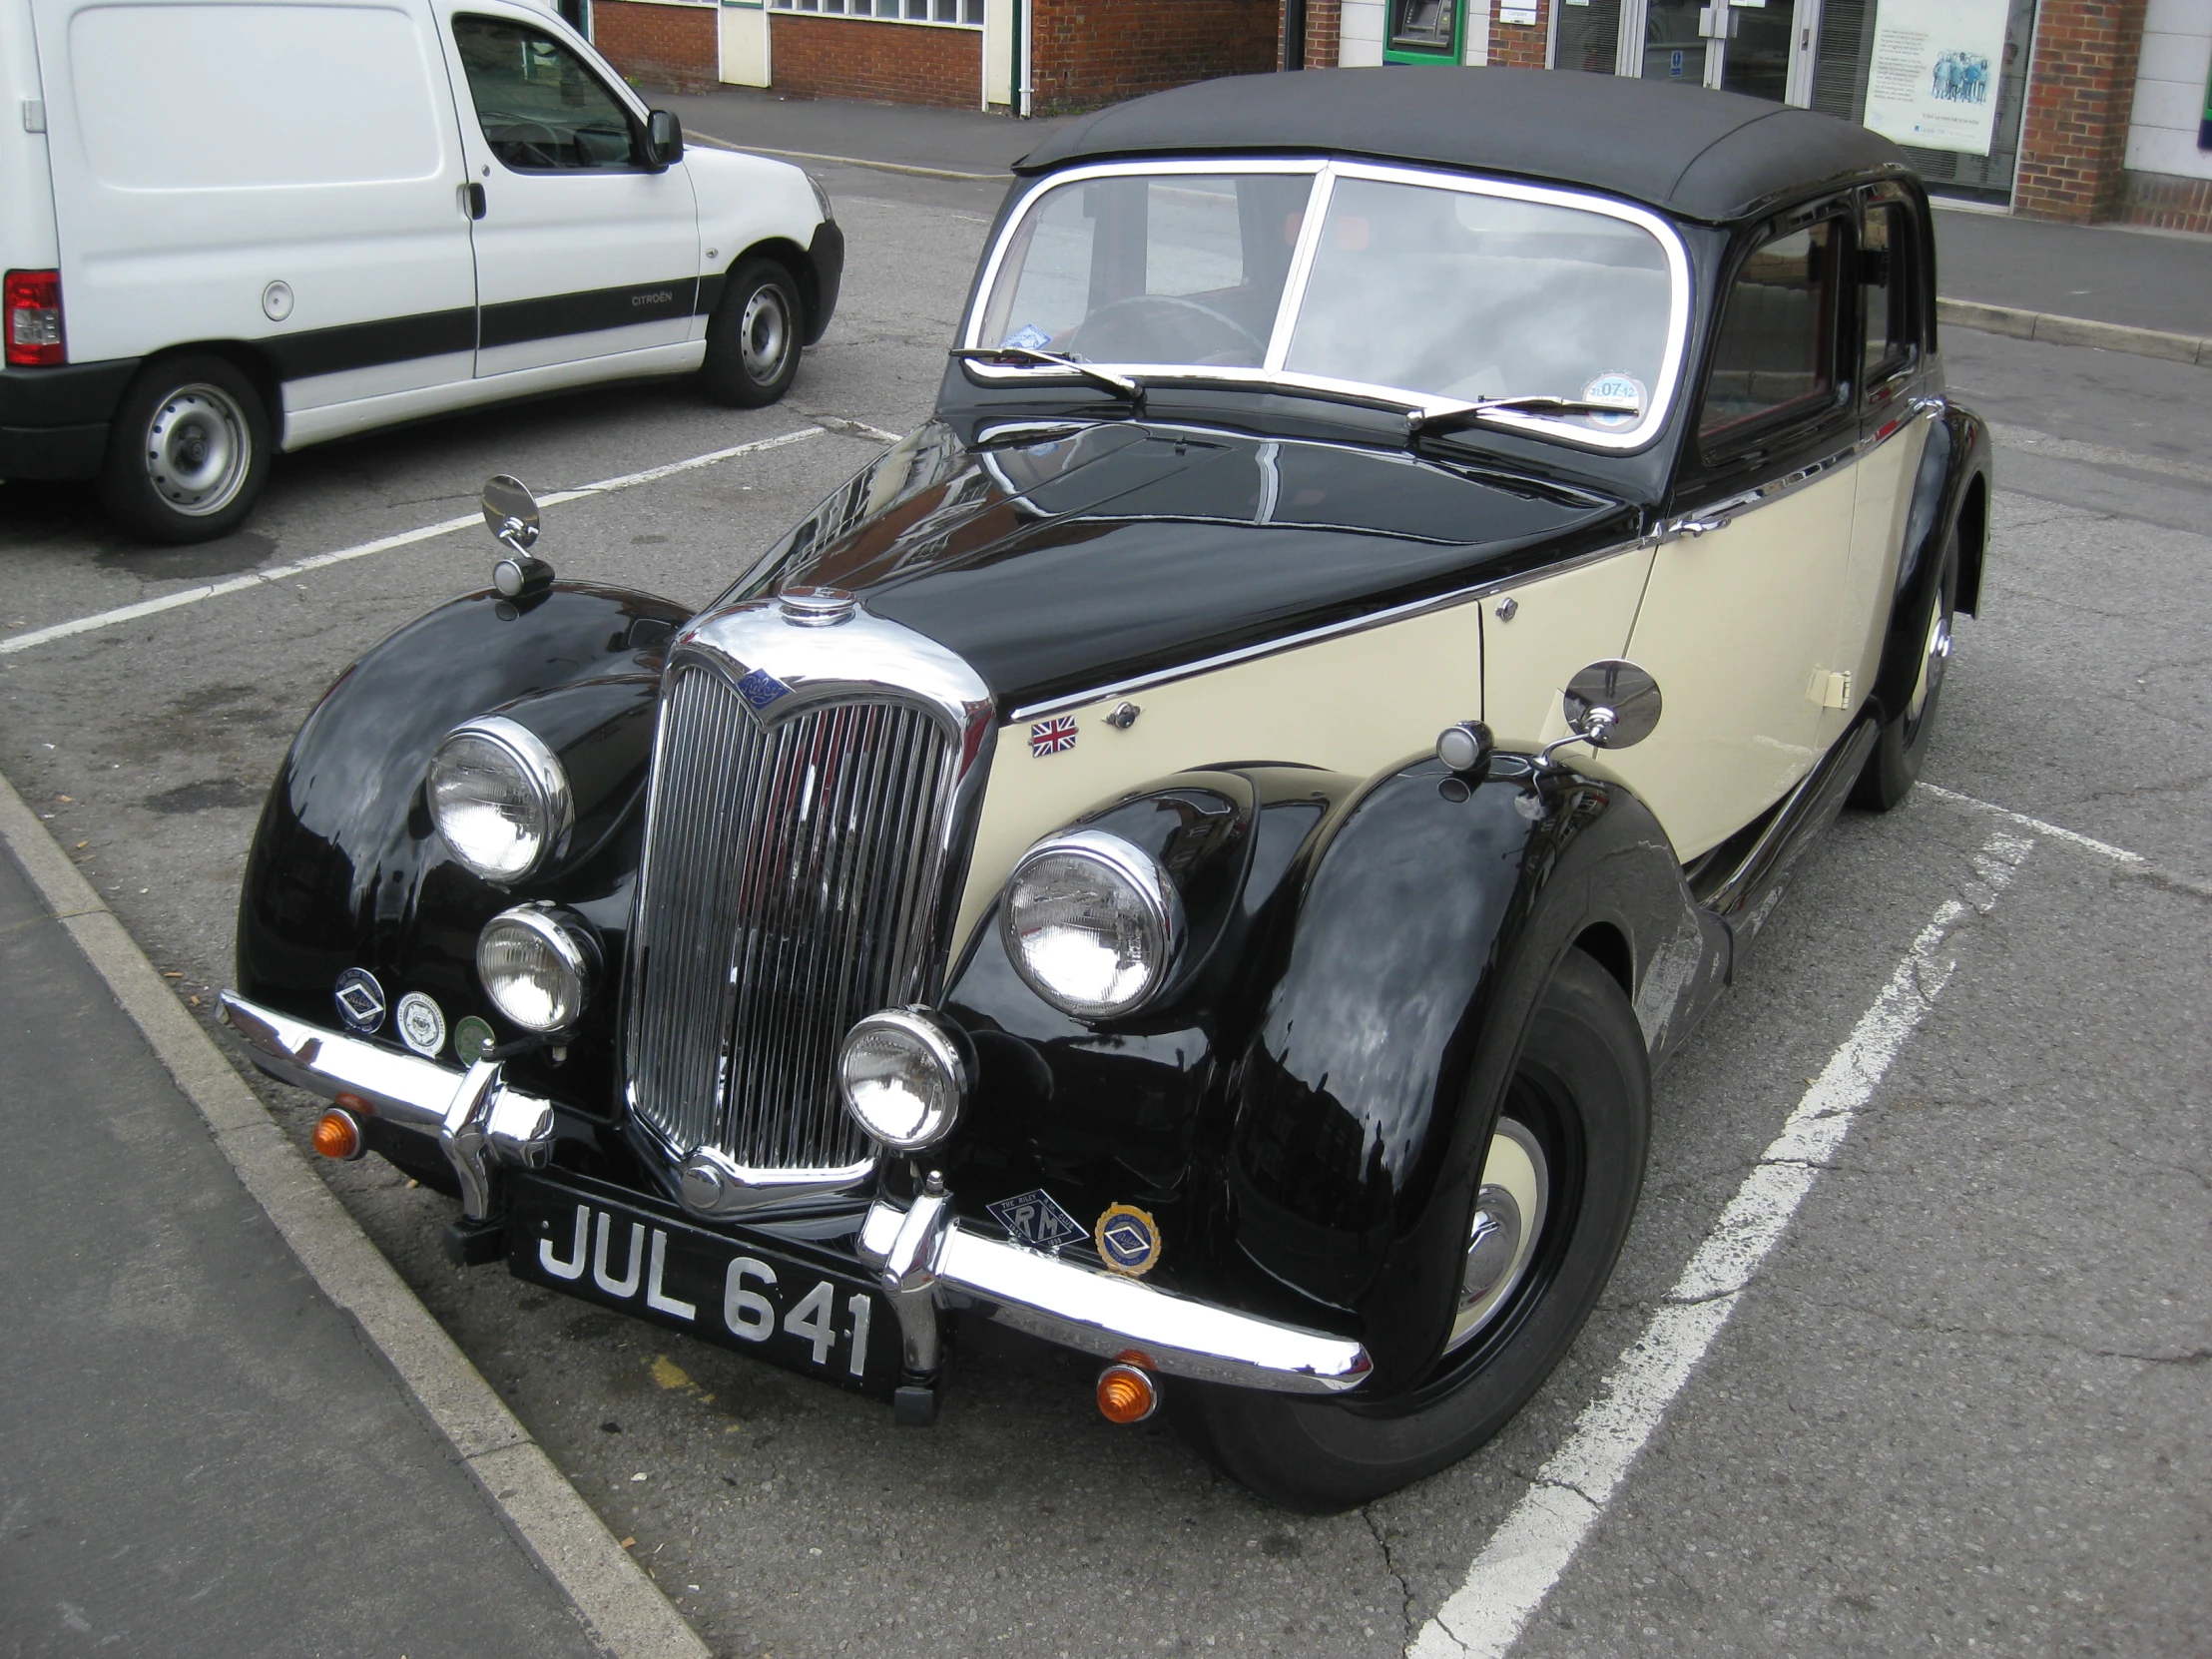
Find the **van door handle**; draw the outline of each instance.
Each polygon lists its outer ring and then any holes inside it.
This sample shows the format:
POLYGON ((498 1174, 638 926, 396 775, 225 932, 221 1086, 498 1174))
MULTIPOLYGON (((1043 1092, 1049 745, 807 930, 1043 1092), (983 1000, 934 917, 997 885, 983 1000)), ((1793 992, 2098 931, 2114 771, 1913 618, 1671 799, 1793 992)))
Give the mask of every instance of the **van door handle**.
POLYGON ((483 186, 475 182, 469 182, 462 186, 462 194, 464 210, 472 221, 481 221, 486 216, 487 200, 483 186))

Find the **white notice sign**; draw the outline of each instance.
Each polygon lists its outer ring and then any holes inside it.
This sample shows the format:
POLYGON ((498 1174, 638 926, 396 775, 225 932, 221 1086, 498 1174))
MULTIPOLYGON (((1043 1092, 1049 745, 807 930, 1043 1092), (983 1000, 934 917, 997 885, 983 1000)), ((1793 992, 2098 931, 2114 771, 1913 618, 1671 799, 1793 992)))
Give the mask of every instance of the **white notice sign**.
POLYGON ((1880 0, 1863 124, 1903 145, 1986 156, 1992 144, 1998 78, 2002 70, 2009 0, 1880 0))

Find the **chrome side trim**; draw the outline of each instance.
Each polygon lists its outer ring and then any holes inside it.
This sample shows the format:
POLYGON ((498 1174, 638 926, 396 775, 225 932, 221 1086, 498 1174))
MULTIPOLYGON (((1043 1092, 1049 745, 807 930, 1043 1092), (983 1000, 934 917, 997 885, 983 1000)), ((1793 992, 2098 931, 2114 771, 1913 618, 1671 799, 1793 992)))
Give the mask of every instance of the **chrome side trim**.
POLYGON ((939 1310, 972 1305, 995 1322, 1107 1360, 1139 1352, 1147 1369, 1177 1376, 1280 1392, 1336 1395, 1359 1385, 1374 1368, 1364 1346, 1353 1340, 1287 1326, 1181 1296, 1138 1280, 1040 1253, 975 1231, 964 1221, 948 1218, 942 1193, 926 1194, 905 1212, 881 1200, 872 1206, 858 1236, 858 1252, 892 1297, 907 1337, 910 1370, 933 1370, 939 1310), (913 1364, 916 1353, 930 1356, 932 1365, 913 1364))
POLYGON ((1218 670, 1458 606, 1536 580, 1575 570, 1654 545, 1651 535, 1602 547, 1568 560, 1466 586, 1426 599, 1411 601, 1354 618, 1309 629, 1015 709, 1006 718, 1009 725, 1076 710, 1088 704, 1206 675, 1218 670))
POLYGON ((1663 524, 1656 533, 1656 540, 1662 544, 1685 536, 1698 537, 1726 527, 1743 512, 1778 501, 1822 479, 1831 471, 1857 460, 1896 437, 1916 419, 1933 418, 1940 413, 1940 403, 1930 400, 1918 401, 1910 412, 1871 436, 1860 438, 1831 454, 1753 488, 1725 498, 1663 524))
MULTIPOLYGON (((1497 427, 1599 450, 1630 451, 1643 447, 1662 431, 1679 391, 1687 344, 1691 299, 1690 265, 1678 233, 1663 217, 1640 207, 1595 194, 1527 185, 1443 170, 1335 160, 1260 159, 1226 155, 1201 161, 1110 162, 1070 168, 1039 177, 988 252, 958 343, 976 349, 1001 267, 1041 201, 1057 188, 1103 178, 1257 174, 1311 174, 1315 181, 1270 340, 1260 368, 1116 362, 1098 365, 1153 383, 1181 380, 1305 388, 1386 398, 1430 414, 1456 407, 1458 401, 1402 388, 1292 372, 1280 366, 1287 358, 1290 334, 1306 294, 1326 206, 1338 178, 1370 180, 1583 211, 1635 225, 1657 242, 1670 275, 1667 334, 1650 404, 1634 426, 1620 433, 1571 426, 1556 417, 1501 411, 1492 419, 1497 427)), ((971 361, 961 366, 986 384, 1065 379, 1060 370, 1006 367, 971 361)))

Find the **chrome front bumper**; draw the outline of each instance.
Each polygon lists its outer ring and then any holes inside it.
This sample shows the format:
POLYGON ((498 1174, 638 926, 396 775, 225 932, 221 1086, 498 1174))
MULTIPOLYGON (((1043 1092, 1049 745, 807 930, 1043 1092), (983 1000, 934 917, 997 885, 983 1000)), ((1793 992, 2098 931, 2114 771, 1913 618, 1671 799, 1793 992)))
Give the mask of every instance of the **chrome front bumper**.
MULTIPOLYGON (((1332 1395, 1364 1382, 1373 1365, 1361 1343, 1239 1313, 979 1233, 950 1213, 948 1196, 938 1189, 903 1210, 879 1198, 868 1210, 858 1237, 858 1256, 876 1275, 899 1314, 906 1372, 932 1378, 940 1368, 940 1312, 965 1308, 1068 1348, 1111 1360, 1126 1358, 1159 1373, 1272 1391, 1332 1395)), ((504 1086, 498 1062, 480 1061, 465 1074, 266 1008, 227 991, 220 996, 219 1017, 250 1046, 262 1070, 325 1098, 351 1097, 369 1116, 437 1139, 459 1176, 466 1215, 479 1222, 495 1212, 500 1165, 543 1168, 552 1150, 552 1104, 504 1086)))
POLYGON ((435 1138, 457 1174, 466 1218, 477 1223, 491 1218, 497 1209, 496 1184, 500 1165, 542 1169, 553 1147, 554 1114, 550 1101, 506 1087, 498 1061, 479 1061, 463 1073, 348 1036, 253 1003, 227 990, 219 995, 218 1017, 252 1048, 257 1065, 274 1076, 327 1099, 341 1100, 370 1117, 435 1138))

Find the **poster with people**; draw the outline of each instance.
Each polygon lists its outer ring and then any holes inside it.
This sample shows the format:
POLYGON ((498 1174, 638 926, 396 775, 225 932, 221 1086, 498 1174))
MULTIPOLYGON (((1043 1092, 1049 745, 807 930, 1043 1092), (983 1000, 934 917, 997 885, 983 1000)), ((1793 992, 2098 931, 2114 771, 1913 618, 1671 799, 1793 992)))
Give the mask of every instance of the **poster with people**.
POLYGON ((2009 0, 1880 0, 1864 117, 1865 125, 1906 146, 1987 156, 1992 144, 1996 111, 1996 83, 2003 59, 2009 0))

